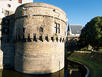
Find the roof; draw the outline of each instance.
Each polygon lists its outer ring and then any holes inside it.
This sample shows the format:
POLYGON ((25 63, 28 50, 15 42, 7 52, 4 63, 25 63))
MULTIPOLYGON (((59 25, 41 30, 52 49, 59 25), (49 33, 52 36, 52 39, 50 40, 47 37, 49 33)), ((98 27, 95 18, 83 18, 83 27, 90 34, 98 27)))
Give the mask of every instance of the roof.
POLYGON ((73 25, 69 24, 68 27, 68 31, 71 29, 72 34, 80 34, 81 33, 82 25, 73 25))

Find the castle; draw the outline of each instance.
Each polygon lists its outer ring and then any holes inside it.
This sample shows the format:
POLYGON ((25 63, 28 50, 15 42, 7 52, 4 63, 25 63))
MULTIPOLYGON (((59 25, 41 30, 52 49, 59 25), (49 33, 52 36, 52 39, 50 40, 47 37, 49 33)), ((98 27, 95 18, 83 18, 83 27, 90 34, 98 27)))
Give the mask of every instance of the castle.
POLYGON ((66 41, 66 45, 65 45, 66 47, 66 51, 71 51, 79 49, 78 48, 78 41, 81 33, 82 25, 74 24, 68 24, 67 34, 66 41))
POLYGON ((82 28, 82 25, 76 25, 78 24, 72 25, 74 24, 69 24, 68 27, 67 33, 67 37, 68 39, 66 40, 73 40, 71 39, 75 40, 74 39, 78 40, 80 36, 82 28))
POLYGON ((15 14, 10 15, 3 18, 2 21, 2 42, 1 48, 3 52, 3 62, 4 68, 14 68, 16 71, 24 73, 29 73, 29 74, 33 73, 35 74, 52 73, 62 69, 64 66, 64 43, 66 35, 66 31, 65 31, 67 23, 67 18, 65 13, 59 8, 55 6, 43 3, 28 3, 22 5, 17 8, 15 14))

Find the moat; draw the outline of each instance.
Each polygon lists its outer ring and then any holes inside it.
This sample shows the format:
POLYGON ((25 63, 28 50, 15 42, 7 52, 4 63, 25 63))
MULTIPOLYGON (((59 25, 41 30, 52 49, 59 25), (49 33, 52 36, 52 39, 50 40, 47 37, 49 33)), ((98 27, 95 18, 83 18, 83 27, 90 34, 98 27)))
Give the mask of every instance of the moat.
POLYGON ((62 70, 52 74, 45 74, 41 75, 43 74, 39 75, 41 74, 36 75, 32 74, 24 74, 17 72, 13 70, 8 70, 6 69, 0 70, 0 77, 84 77, 85 73, 85 71, 82 66, 76 63, 75 63, 68 61, 68 67, 64 69, 62 69, 62 70))

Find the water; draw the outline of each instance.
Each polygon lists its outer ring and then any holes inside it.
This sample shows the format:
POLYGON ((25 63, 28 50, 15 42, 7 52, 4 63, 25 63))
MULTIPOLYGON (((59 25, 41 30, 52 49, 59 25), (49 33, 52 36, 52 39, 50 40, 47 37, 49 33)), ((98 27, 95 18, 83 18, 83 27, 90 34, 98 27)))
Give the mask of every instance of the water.
POLYGON ((31 74, 33 75, 29 74, 23 74, 19 72, 12 70, 8 70, 6 69, 0 70, 0 77, 84 77, 85 74, 82 72, 85 72, 83 68, 82 70, 83 67, 78 64, 68 61, 68 63, 65 69, 62 69, 62 70, 52 74, 47 74, 39 75, 35 75, 31 74), (68 67, 67 68, 67 66, 68 66, 68 67))
POLYGON ((83 68, 83 65, 70 61, 68 61, 68 68, 67 66, 68 70, 68 73, 69 77, 85 77, 87 70, 86 70, 84 66, 83 68))
POLYGON ((58 72, 51 74, 38 75, 35 75, 31 74, 33 75, 28 74, 24 74, 17 72, 13 70, 9 70, 3 69, 5 70, 0 70, 0 77, 64 77, 64 69, 58 72))

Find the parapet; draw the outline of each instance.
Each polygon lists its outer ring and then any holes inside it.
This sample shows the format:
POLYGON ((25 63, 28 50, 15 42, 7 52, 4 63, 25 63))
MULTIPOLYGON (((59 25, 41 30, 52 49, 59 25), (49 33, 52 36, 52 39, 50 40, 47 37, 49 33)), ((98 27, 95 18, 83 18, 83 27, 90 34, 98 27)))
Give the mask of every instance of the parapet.
POLYGON ((24 4, 18 7, 16 11, 16 18, 19 18, 23 16, 40 16, 38 15, 43 16, 48 16, 59 19, 63 21, 67 24, 67 18, 65 13, 64 12, 64 11, 59 8, 55 6, 43 3, 26 3, 28 4, 24 4))

